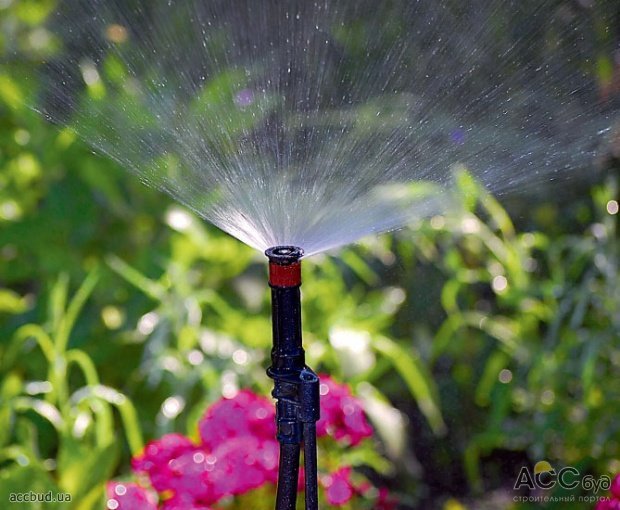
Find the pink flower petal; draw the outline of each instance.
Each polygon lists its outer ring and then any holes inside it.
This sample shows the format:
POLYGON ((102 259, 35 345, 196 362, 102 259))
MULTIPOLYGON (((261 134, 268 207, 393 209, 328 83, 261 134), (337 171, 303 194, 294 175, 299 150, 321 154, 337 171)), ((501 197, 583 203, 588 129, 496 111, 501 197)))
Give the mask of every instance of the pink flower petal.
POLYGON ((157 498, 153 493, 135 483, 115 482, 108 482, 106 488, 107 499, 106 502, 106 508, 110 510, 157 510, 157 498))
POLYGON ((322 483, 326 490, 326 498, 329 504, 335 506, 342 506, 352 499, 355 491, 350 479, 351 471, 351 467, 344 467, 329 475, 322 478, 322 483))
POLYGON ((321 418, 317 424, 317 433, 319 437, 329 435, 338 441, 343 441, 354 447, 364 439, 371 436, 373 431, 366 418, 360 401, 352 395, 348 386, 335 382, 331 377, 321 374, 321 418))

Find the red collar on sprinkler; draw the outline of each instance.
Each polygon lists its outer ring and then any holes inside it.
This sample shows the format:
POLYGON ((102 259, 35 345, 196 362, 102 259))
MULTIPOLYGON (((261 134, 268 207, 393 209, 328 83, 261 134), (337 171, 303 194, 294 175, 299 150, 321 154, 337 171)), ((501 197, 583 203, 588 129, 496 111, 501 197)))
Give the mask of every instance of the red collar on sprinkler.
POLYGON ((301 285, 301 265, 300 260, 303 255, 303 249, 293 246, 278 246, 267 249, 265 253, 269 260, 269 284, 273 287, 295 287, 301 285))

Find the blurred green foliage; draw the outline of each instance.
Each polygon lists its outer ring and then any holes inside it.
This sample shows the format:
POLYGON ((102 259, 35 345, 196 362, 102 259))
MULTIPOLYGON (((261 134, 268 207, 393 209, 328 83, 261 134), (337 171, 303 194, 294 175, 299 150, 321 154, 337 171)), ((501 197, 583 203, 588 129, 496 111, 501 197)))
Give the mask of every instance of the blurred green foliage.
MULTIPOLYGON (((562 210, 552 202, 538 204, 530 216, 537 222, 516 226, 500 203, 481 188, 463 168, 455 171, 460 200, 453 212, 342 250, 332 256, 319 255, 304 263, 304 332, 309 364, 355 385, 377 430, 377 450, 392 462, 351 451, 348 463, 372 467, 395 488, 407 508, 462 508, 450 495, 473 508, 509 508, 512 503, 512 486, 520 467, 544 459, 558 465, 576 465, 583 473, 604 474, 620 470, 620 423, 615 416, 620 389, 620 297, 618 224, 612 201, 618 200, 617 180, 611 177, 562 210)), ((174 430, 196 436, 196 422, 208 403, 234 388, 251 386, 267 394, 271 384, 264 374, 270 346, 269 304, 264 258, 123 173, 114 163, 92 154, 69 129, 56 129, 22 104, 34 91, 26 77, 30 63, 7 62, 0 69, 0 501, 8 501, 8 491, 57 490, 72 493, 74 503, 56 506, 83 510, 100 507, 105 480, 129 475, 129 457, 143 446, 143 441, 174 430)), ((0 52, 12 44, 9 33, 30 45, 33 56, 44 54, 55 42, 41 27, 54 2, 19 1, 0 4, 0 52)), ((110 61, 110 75, 124 72, 110 61)))

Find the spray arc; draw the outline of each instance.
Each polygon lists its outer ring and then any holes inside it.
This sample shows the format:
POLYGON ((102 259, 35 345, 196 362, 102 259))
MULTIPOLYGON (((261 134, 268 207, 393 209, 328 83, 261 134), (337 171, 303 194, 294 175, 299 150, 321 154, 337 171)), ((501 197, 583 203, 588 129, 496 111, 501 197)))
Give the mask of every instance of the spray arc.
POLYGON ((273 396, 276 400, 277 439, 280 444, 280 459, 277 491, 276 510, 295 510, 296 506, 300 456, 303 444, 305 481, 305 510, 318 510, 316 427, 320 412, 319 378, 305 363, 305 356, 302 343, 300 290, 302 249, 294 246, 279 246, 268 249, 265 253, 269 260, 269 284, 271 288, 273 335, 273 347, 271 353, 271 365, 266 372, 274 382, 273 396))

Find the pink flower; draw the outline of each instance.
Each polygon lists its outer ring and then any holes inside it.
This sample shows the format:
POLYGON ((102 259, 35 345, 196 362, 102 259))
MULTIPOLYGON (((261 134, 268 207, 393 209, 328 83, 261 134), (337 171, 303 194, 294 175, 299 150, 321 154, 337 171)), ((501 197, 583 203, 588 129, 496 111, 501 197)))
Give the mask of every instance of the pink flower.
POLYGON ((610 490, 613 497, 620 500, 620 473, 618 474, 617 474, 612 482, 610 490))
POLYGON ((220 400, 209 408, 199 423, 199 431, 203 447, 209 451, 213 464, 206 479, 217 489, 216 493, 222 497, 226 495, 239 495, 261 486, 266 483, 276 483, 278 466, 278 444, 276 440, 275 409, 271 401, 248 390, 242 390, 233 398, 220 400))
POLYGON ((178 458, 184 453, 189 451, 193 451, 196 447, 188 438, 179 434, 168 434, 157 440, 150 442, 145 448, 142 454, 132 459, 132 469, 136 472, 144 472, 148 474, 152 485, 159 492, 170 489, 169 479, 173 476, 169 464, 172 460, 178 458))
POLYGON ((620 510, 620 474, 617 474, 612 481, 610 488, 611 495, 610 498, 605 498, 598 501, 595 507, 595 510, 620 510))
POLYGON ((170 460, 165 471, 165 489, 172 492, 177 501, 183 500, 185 504, 189 503, 207 505, 217 502, 223 496, 209 478, 211 472, 214 468, 214 460, 203 448, 195 446, 192 450, 185 451, 176 458, 170 460))
POLYGON ((227 496, 240 495, 268 483, 275 483, 277 479, 278 461, 278 444, 275 438, 275 422, 273 405, 269 400, 247 391, 241 391, 233 399, 222 399, 209 408, 198 424, 202 442, 198 446, 182 435, 170 434, 148 444, 143 453, 131 461, 134 471, 147 473, 154 488, 158 491, 168 495, 161 510, 205 509, 227 496))
POLYGON ((166 459, 165 464, 158 466, 142 461, 134 463, 136 469, 146 464, 148 468, 147 472, 154 487, 160 492, 169 491, 173 494, 171 500, 166 502, 165 509, 196 505, 206 507, 227 496, 241 495, 266 483, 275 483, 277 478, 278 456, 278 445, 275 439, 264 441, 251 436, 243 436, 225 441, 210 451, 200 446, 196 446, 178 451, 178 455, 166 459))
POLYGON ((620 510, 620 500, 614 499, 604 499, 598 501, 595 507, 595 510, 620 510))
POLYGON ((107 508, 121 510, 157 510, 157 500, 156 496, 146 489, 134 483, 114 482, 108 482, 106 487, 107 499, 107 508))
POLYGON ((394 510, 397 506, 397 500, 390 495, 388 489, 382 486, 379 490, 379 495, 375 506, 376 510, 394 510))
POLYGON ((303 464, 299 467, 298 479, 298 483, 297 488, 298 492, 303 492, 305 489, 305 468, 303 464))
POLYGON ((211 507, 198 503, 194 501, 189 497, 181 495, 176 495, 162 503, 161 510, 211 510, 211 507))
POLYGON ((331 474, 321 478, 321 482, 326 490, 326 497, 329 504, 335 506, 341 506, 349 502, 355 493, 355 489, 350 479, 351 471, 351 467, 344 467, 331 474))
POLYGON ((224 442, 237 437, 250 436, 265 440, 273 440, 276 434, 275 415, 274 405, 271 401, 248 390, 242 390, 233 399, 222 399, 209 407, 199 424, 199 432, 203 445, 210 449, 216 448, 224 442))
POLYGON ((166 502, 166 506, 172 508, 172 505, 189 507, 195 503, 205 506, 216 502, 219 498, 212 484, 207 480, 208 472, 212 467, 207 461, 207 453, 201 446, 197 446, 184 436, 177 434, 168 434, 159 439, 148 444, 142 454, 132 460, 132 467, 135 472, 143 472, 149 475, 152 486, 159 492, 168 492, 172 493, 172 499, 166 502))
POLYGON ((340 441, 346 442, 352 446, 359 444, 362 440, 372 435, 372 429, 367 420, 360 401, 352 395, 347 385, 337 383, 329 376, 321 375, 321 418, 317 425, 317 433, 319 437, 329 435, 340 441))
POLYGON ((269 483, 276 483, 278 466, 278 443, 274 440, 263 440, 250 436, 246 436, 233 439, 223 443, 213 450, 210 459, 213 463, 213 467, 208 476, 208 480, 216 489, 216 493, 220 498, 229 495, 240 495, 269 483))
MULTIPOLYGON (((248 390, 242 390, 233 398, 221 399, 208 408, 198 425, 200 445, 179 434, 169 434, 148 444, 142 453, 131 461, 134 472, 147 474, 153 487, 162 495, 161 510, 209 510, 211 506, 226 497, 241 495, 268 484, 275 484, 277 480, 279 448, 276 438, 275 412, 273 402, 248 390)), ((321 386, 323 397, 321 405, 322 420, 317 424, 319 436, 328 434, 339 440, 353 446, 373 433, 366 419, 360 403, 351 393, 347 386, 336 383, 330 377, 325 377, 321 386)), ((345 467, 321 479, 330 504, 338 506, 346 504, 354 495, 363 493, 362 487, 355 487, 351 481, 351 467, 345 467)), ((304 477, 300 472, 300 483, 304 477)))

